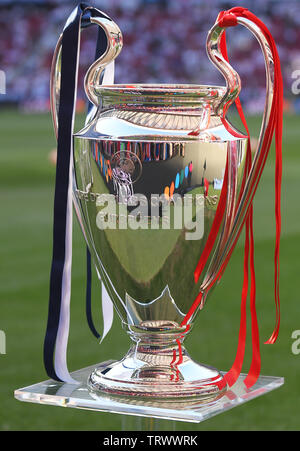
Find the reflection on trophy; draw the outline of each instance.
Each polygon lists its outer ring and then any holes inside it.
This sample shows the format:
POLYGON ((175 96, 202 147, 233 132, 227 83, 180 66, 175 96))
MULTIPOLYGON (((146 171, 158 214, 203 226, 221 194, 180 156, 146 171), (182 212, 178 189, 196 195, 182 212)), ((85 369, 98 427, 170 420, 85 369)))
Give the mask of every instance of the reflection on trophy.
MULTIPOLYGON (((229 257, 249 209, 258 177, 259 159, 266 128, 264 120, 251 172, 246 172, 248 138, 232 126, 226 118, 226 112, 240 92, 240 78, 221 53, 220 42, 225 28, 218 21, 210 30, 207 40, 207 52, 210 59, 225 76, 227 87, 197 85, 101 84, 102 71, 117 57, 122 47, 122 33, 113 21, 99 17, 93 19, 105 32, 107 39, 107 49, 104 55, 91 66, 86 75, 85 88, 88 99, 97 107, 84 128, 74 135, 74 167, 73 188, 75 209, 98 274, 133 343, 127 354, 119 361, 94 369, 89 378, 89 389, 113 395, 171 399, 184 398, 216 399, 227 390, 227 381, 218 370, 192 360, 183 345, 184 339, 191 331, 196 314, 204 307, 209 293, 229 257), (134 196, 143 196, 146 216, 151 218, 153 196, 159 196, 158 220, 152 228, 149 223, 135 221, 135 227, 99 227, 98 215, 103 207, 100 202, 103 195, 109 195, 116 201, 116 216, 121 205, 134 217, 137 208, 141 217, 141 207, 131 202, 134 196), (202 196, 203 232, 200 239, 186 238, 187 224, 183 220, 187 206, 183 201, 188 194, 192 200, 190 211, 196 228, 197 215, 194 200, 202 196), (175 199, 181 200, 182 215, 167 224, 163 220, 165 213, 175 212, 175 199)), ((272 105, 273 93, 272 57, 264 35, 251 20, 239 16, 237 21, 254 33, 264 51, 268 85, 265 118, 269 118, 272 105)), ((57 95, 60 66, 59 45, 54 60, 52 95, 57 95)))

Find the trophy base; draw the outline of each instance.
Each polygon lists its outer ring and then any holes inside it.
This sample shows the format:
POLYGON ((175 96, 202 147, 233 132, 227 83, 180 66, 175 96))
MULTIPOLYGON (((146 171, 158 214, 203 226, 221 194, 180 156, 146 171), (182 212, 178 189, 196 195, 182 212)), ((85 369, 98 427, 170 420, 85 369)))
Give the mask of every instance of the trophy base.
MULTIPOLYGON (((15 390, 14 397, 20 401, 67 408, 86 409, 94 411, 121 414, 124 419, 129 416, 136 416, 137 421, 135 430, 141 430, 138 421, 142 417, 153 419, 177 421, 179 431, 181 422, 190 422, 189 430, 198 430, 198 423, 237 407, 251 400, 269 393, 283 385, 285 380, 281 377, 267 376, 260 376, 254 386, 248 389, 243 382, 246 375, 242 374, 231 388, 215 402, 204 402, 192 399, 180 400, 180 402, 170 401, 153 400, 145 398, 109 396, 100 392, 96 393, 88 389, 87 380, 95 365, 78 370, 71 373, 72 378, 77 381, 77 384, 58 382, 51 379, 15 390), (196 423, 195 427, 190 423, 196 423)), ((114 365, 113 361, 107 361, 102 363, 103 368, 114 365)), ((145 431, 149 431, 149 424, 143 424, 145 431)), ((129 430, 124 420, 125 431, 129 430)), ((174 422, 168 427, 175 427, 174 422)), ((158 423, 156 430, 161 430, 158 423)))
POLYGON ((157 398, 168 400, 175 400, 191 398, 210 402, 219 399, 227 390, 227 385, 222 375, 216 369, 203 365, 198 364, 191 359, 185 351, 182 363, 176 364, 169 361, 166 355, 163 359, 158 356, 148 356, 148 362, 138 356, 134 355, 133 351, 129 351, 126 357, 120 361, 111 363, 105 367, 101 366, 95 369, 90 375, 88 379, 88 388, 94 392, 102 392, 111 395, 130 397, 157 398), (163 364, 157 361, 164 360, 163 364))

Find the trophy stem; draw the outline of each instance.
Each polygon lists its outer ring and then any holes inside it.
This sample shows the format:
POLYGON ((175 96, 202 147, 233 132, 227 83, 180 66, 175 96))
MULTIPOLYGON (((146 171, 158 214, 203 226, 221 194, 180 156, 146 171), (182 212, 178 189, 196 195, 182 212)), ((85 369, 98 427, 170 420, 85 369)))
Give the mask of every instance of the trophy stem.
POLYGON ((119 361, 114 362, 105 367, 96 368, 89 377, 88 384, 93 391, 99 391, 114 395, 130 397, 135 396, 151 398, 175 399, 198 398, 212 400, 212 398, 218 398, 226 391, 227 387, 222 375, 214 368, 194 362, 190 357, 182 343, 185 336, 178 324, 164 321, 148 321, 140 324, 140 326, 130 327, 129 334, 134 342, 126 355, 119 361))

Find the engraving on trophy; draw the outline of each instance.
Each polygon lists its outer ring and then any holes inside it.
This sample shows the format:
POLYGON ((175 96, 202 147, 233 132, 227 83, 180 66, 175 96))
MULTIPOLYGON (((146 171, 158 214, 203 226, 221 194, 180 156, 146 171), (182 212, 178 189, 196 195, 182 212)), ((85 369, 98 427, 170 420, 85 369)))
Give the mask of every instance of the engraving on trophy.
POLYGON ((133 195, 133 183, 137 181, 140 177, 142 172, 142 165, 140 160, 138 156, 132 152, 128 151, 120 151, 113 155, 111 162, 113 183, 117 196, 118 202, 127 204, 133 195))

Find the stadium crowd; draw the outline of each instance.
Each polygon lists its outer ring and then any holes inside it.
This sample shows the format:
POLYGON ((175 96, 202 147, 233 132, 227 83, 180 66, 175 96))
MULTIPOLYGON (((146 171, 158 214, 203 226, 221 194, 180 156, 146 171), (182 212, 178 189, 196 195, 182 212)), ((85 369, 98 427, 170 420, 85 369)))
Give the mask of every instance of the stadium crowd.
MULTIPOLYGON (((117 60, 115 82, 171 83, 224 84, 222 78, 207 58, 205 48, 207 32, 214 22, 220 10, 227 9, 240 3, 235 1, 227 2, 219 0, 98 0, 90 3, 108 13, 120 26, 124 39, 123 50, 117 60)), ((6 96, 0 95, 0 102, 13 102, 19 104, 24 110, 45 110, 49 108, 49 79, 51 60, 56 41, 70 12, 76 2, 62 1, 9 2, 0 0, 0 68, 6 74, 6 96)), ((243 0, 243 6, 247 7, 262 19, 272 32, 277 45, 281 61, 285 87, 286 109, 300 110, 299 98, 291 95, 292 72, 300 67, 300 7, 298 1, 286 1, 264 0, 257 1, 243 0)), ((264 63, 259 46, 255 39, 250 37, 249 32, 240 26, 228 33, 230 60, 239 73, 243 84, 242 95, 249 112, 261 111, 264 103, 265 87, 265 74, 264 63)), ((95 33, 91 30, 82 33, 79 98, 84 99, 82 79, 85 71, 91 61, 95 46, 95 33)))

